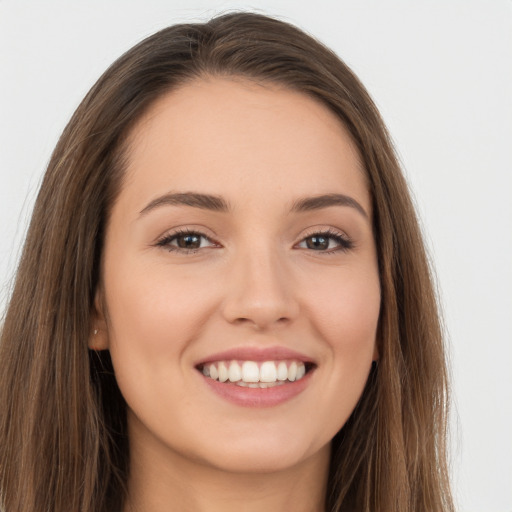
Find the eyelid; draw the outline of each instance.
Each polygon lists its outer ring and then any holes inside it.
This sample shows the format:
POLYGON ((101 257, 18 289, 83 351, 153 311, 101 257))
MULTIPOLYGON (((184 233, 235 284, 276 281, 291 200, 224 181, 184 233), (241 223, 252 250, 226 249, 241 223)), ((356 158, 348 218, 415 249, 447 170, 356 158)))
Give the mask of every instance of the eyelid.
POLYGON ((317 250, 305 248, 311 252, 327 255, 341 251, 345 252, 354 248, 354 242, 344 231, 331 227, 325 227, 315 226, 308 229, 305 233, 301 235, 300 241, 295 245, 297 246, 309 238, 316 235, 337 240, 339 244, 336 248, 325 250, 317 250))
MULTIPOLYGON (((202 250, 212 247, 222 247, 222 245, 216 241, 214 237, 206 233, 207 229, 202 227, 196 229, 195 226, 185 226, 174 228, 167 232, 156 240, 155 246, 164 248, 170 252, 175 252, 185 254, 197 253, 202 250), (206 247, 188 248, 179 247, 171 244, 176 238, 188 234, 195 235, 208 241, 210 245, 206 247)), ((336 228, 324 226, 313 226, 301 235, 300 239, 292 248, 304 249, 310 252, 327 255, 336 253, 341 251, 345 252, 354 248, 354 242, 345 232, 336 228), (334 248, 317 250, 306 247, 298 247, 309 238, 314 236, 322 236, 336 241, 338 245, 334 248)))
POLYGON ((203 236, 210 240, 215 241, 217 237, 216 233, 207 227, 200 224, 181 224, 183 225, 178 225, 165 230, 165 231, 154 240, 155 245, 160 241, 166 238, 183 234, 195 234, 203 236))
POLYGON ((192 249, 182 248, 171 245, 171 242, 180 236, 187 235, 197 235, 198 237, 206 239, 212 246, 220 247, 221 245, 210 235, 205 232, 203 228, 196 228, 193 226, 187 226, 183 227, 179 227, 171 229, 157 239, 154 244, 157 247, 162 247, 170 252, 174 252, 188 254, 197 252, 201 249, 205 249, 207 247, 191 248, 192 249))

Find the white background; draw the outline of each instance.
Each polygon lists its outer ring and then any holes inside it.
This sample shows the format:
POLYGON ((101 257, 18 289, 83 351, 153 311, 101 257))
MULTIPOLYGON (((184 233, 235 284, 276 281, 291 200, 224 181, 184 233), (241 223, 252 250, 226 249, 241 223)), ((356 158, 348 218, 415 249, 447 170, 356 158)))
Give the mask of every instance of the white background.
POLYGON ((61 130, 87 90, 114 59, 145 36, 165 26, 182 21, 200 21, 233 8, 248 8, 279 16, 302 27, 334 49, 358 73, 378 105, 390 129, 413 191, 437 272, 449 338, 453 377, 452 460, 454 489, 460 512, 512 512, 512 202, 512 0, 508 0, 395 2, 389 0, 371 1, 317 0, 311 1, 255 0, 251 2, 183 0, 107 1, 40 1, 0 0, 0 312, 4 309, 19 251, 40 179, 61 130))

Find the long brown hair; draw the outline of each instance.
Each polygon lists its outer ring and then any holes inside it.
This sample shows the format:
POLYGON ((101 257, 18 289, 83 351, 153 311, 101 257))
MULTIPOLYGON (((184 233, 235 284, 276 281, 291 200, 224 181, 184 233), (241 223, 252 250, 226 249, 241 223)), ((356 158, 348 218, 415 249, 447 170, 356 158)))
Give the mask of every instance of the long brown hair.
POLYGON ((382 300, 378 331, 379 363, 371 372, 364 392, 353 414, 333 440, 326 511, 453 511, 446 464, 447 376, 439 317, 429 266, 410 196, 387 132, 375 106, 362 84, 340 59, 320 43, 288 23, 252 13, 236 13, 219 16, 206 23, 175 25, 152 35, 124 54, 106 71, 83 100, 64 131, 53 154, 36 203, 1 335, 0 359, 0 497, 7 512, 120 512, 125 501, 129 459, 126 431, 126 407, 115 380, 108 352, 96 353, 88 350, 93 300, 97 288, 105 227, 111 208, 122 185, 127 136, 134 124, 157 98, 189 81, 208 76, 238 76, 264 83, 278 84, 314 97, 335 113, 348 129, 362 156, 373 201, 375 239, 378 251, 382 300))

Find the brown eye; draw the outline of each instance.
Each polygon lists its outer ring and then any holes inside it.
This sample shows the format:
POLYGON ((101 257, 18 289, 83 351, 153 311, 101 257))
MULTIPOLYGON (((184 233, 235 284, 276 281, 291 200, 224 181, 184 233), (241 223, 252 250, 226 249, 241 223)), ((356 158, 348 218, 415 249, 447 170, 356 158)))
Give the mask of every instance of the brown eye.
POLYGON ((300 243, 298 247, 328 254, 340 251, 346 251, 353 248, 353 242, 345 235, 332 231, 326 231, 312 234, 305 238, 300 243))
POLYGON ((195 234, 183 234, 175 237, 177 247, 185 249, 197 249, 201 247, 201 240, 202 236, 195 234))
POLYGON ((185 230, 187 231, 180 231, 167 235, 159 241, 158 241, 156 245, 164 248, 171 252, 176 252, 185 254, 194 253, 207 248, 218 247, 220 246, 203 233, 192 231, 185 230))
POLYGON ((329 248, 329 238, 325 236, 319 235, 314 235, 306 239, 306 245, 308 249, 319 250, 325 250, 329 248))

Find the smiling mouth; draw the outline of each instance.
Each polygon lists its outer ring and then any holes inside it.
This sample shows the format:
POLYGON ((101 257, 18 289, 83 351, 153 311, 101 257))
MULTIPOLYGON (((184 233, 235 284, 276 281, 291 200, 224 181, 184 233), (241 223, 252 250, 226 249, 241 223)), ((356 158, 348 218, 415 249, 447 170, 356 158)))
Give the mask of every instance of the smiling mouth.
POLYGON ((295 360, 289 360, 267 361, 257 362, 248 360, 244 361, 230 360, 232 361, 219 361, 198 365, 197 368, 205 377, 221 383, 232 384, 242 387, 255 388, 270 388, 301 380, 305 375, 314 369, 315 365, 312 363, 295 360))

